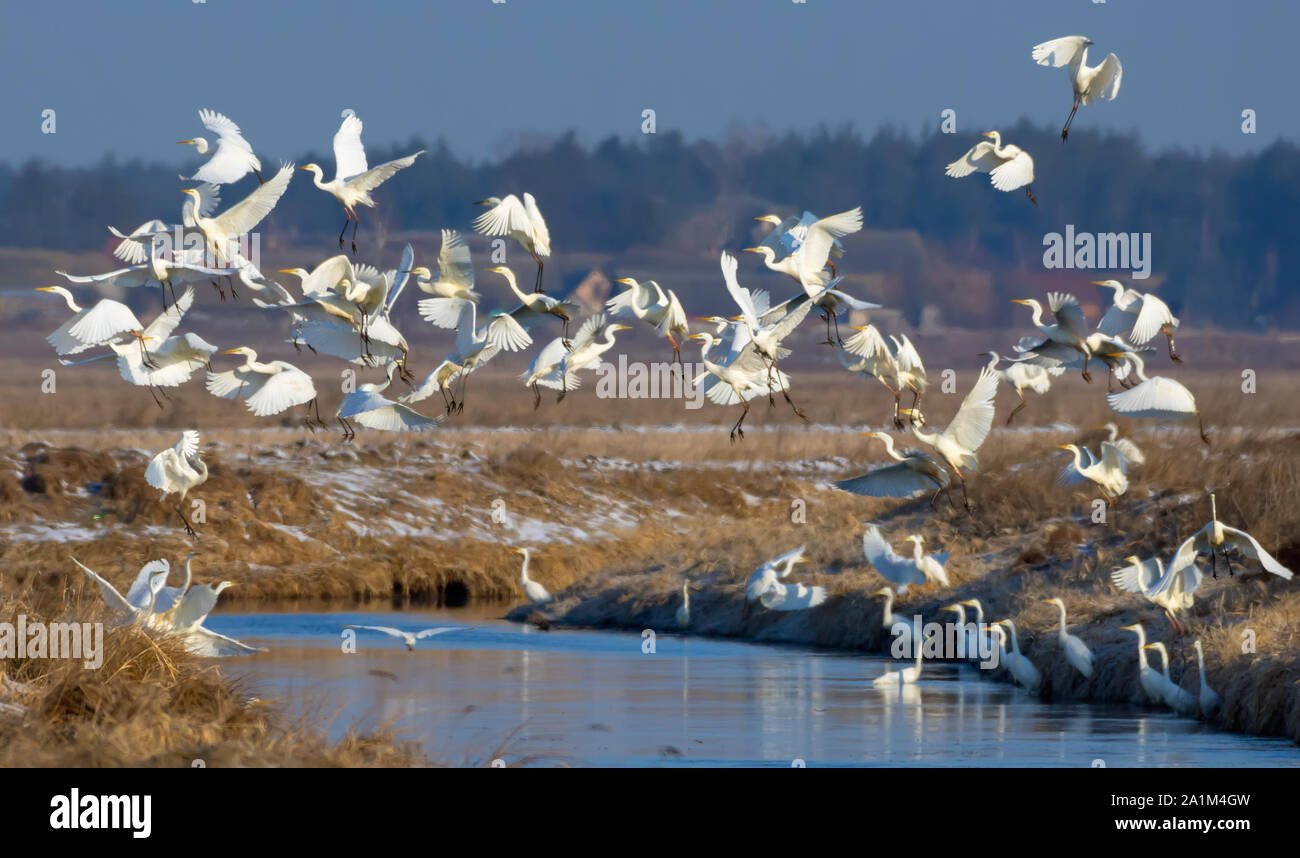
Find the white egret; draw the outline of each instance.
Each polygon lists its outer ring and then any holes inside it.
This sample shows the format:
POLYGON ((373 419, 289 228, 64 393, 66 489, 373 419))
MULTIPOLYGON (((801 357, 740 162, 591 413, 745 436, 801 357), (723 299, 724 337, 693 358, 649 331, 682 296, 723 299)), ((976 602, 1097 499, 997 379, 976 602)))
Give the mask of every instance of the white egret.
POLYGON ((1124 355, 1141 381, 1129 389, 1107 395, 1107 402, 1115 412, 1127 417, 1175 420, 1193 415, 1197 417, 1200 436, 1204 443, 1209 444, 1209 438, 1205 432, 1203 418, 1199 411, 1193 394, 1181 383, 1162 376, 1146 377, 1143 358, 1130 351, 1124 355))
POLYGON ((935 449, 952 469, 962 487, 964 504, 968 512, 972 511, 966 487, 966 475, 975 473, 978 466, 977 450, 983 444, 991 429, 994 412, 994 404, 999 378, 995 371, 985 366, 956 413, 942 433, 923 429, 920 411, 910 409, 899 411, 910 418, 910 427, 914 437, 935 449))
POLYGON ((1093 655, 1085 643, 1078 637, 1067 632, 1066 621, 1066 608, 1062 599, 1058 597, 1043 600, 1047 603, 1055 605, 1059 610, 1058 641, 1068 663, 1086 677, 1091 677, 1093 673, 1093 655))
MULTIPOLYGON (((502 276, 510 289, 520 301, 521 305, 509 313, 526 329, 545 316, 552 316, 562 321, 563 325, 562 337, 567 343, 569 322, 579 309, 575 304, 567 301, 561 301, 551 296, 540 293, 525 293, 518 288, 516 278, 512 270, 503 266, 488 268, 487 271, 502 276)), ((425 299, 425 303, 433 299, 425 299)))
POLYGON ((924 646, 916 646, 916 660, 915 665, 895 671, 886 668, 886 672, 872 680, 873 687, 880 689, 891 689, 898 688, 902 685, 915 683, 921 678, 924 650, 924 646))
POLYGON ((621 278, 615 282, 629 287, 606 302, 606 309, 612 316, 619 317, 631 316, 653 327, 671 343, 675 362, 680 363, 680 342, 691 335, 685 312, 675 293, 671 289, 665 290, 652 280, 641 283, 631 277, 621 278))
POLYGON ((691 621, 690 602, 689 597, 688 580, 684 580, 682 586, 682 603, 678 608, 675 614, 675 619, 676 623, 679 628, 685 628, 689 626, 691 621))
MULTIPOLYGON (((188 179, 219 185, 236 182, 252 171, 262 183, 260 162, 234 122, 222 114, 208 109, 200 109, 198 115, 205 128, 217 136, 214 155, 188 179)), ((206 138, 198 137, 177 142, 181 144, 194 145, 199 156, 207 154, 210 148, 206 138)))
POLYGON ((1086 317, 1076 297, 1068 293, 1053 292, 1048 294, 1048 306, 1054 317, 1054 324, 1046 324, 1043 319, 1043 307, 1037 299, 1013 299, 1012 303, 1028 306, 1032 311, 1032 321, 1042 334, 1044 340, 1056 343, 1078 352, 1084 358, 1081 374, 1085 381, 1091 382, 1091 376, 1088 370, 1088 363, 1092 355, 1088 342, 1089 332, 1086 317))
POLYGON ((59 286, 37 287, 35 291, 46 292, 61 296, 74 315, 45 338, 59 355, 77 354, 88 349, 103 345, 132 332, 139 332, 143 326, 128 306, 112 299, 102 299, 90 308, 79 307, 69 289, 59 286))
POLYGON ((1059 445, 1058 449, 1070 452, 1073 458, 1058 475, 1058 482, 1063 486, 1074 486, 1088 481, 1099 487, 1108 505, 1112 505, 1128 489, 1127 461, 1118 447, 1107 440, 1101 443, 1101 458, 1097 458, 1086 448, 1081 448, 1073 444, 1059 445))
MULTIPOLYGON (((756 221, 770 223, 775 227, 759 245, 773 248, 775 256, 783 258, 792 255, 806 239, 808 228, 821 219, 814 214, 805 210, 801 216, 792 216, 782 219, 777 215, 769 214, 755 218, 756 221)), ((833 278, 835 274, 834 259, 842 258, 846 251, 840 239, 835 238, 832 242, 827 265, 833 278)))
POLYGON ((913 555, 912 559, 925 576, 928 582, 933 582, 945 587, 951 586, 945 567, 950 552, 926 554, 924 550, 924 540, 922 536, 915 534, 907 536, 905 540, 913 542, 913 555))
POLYGON ((1108 335, 1126 337, 1136 345, 1143 345, 1162 332, 1167 340, 1169 356, 1175 363, 1183 363, 1182 358, 1176 353, 1172 331, 1181 324, 1166 303, 1151 293, 1141 293, 1131 288, 1127 288, 1116 279, 1092 281, 1094 285, 1102 286, 1113 289, 1112 305, 1098 323, 1097 330, 1108 335))
POLYGON ((877 379, 894 395, 893 423, 898 428, 904 428, 899 415, 900 397, 905 387, 913 392, 912 408, 917 408, 927 385, 927 375, 919 353, 905 334, 898 338, 891 334, 888 343, 873 325, 854 327, 855 333, 844 341, 840 364, 851 371, 862 372, 877 379), (845 353, 859 357, 860 361, 845 360, 845 353))
POLYGON ((389 363, 385 381, 377 383, 363 383, 345 397, 336 412, 336 418, 343 427, 345 441, 349 441, 356 435, 350 420, 372 429, 397 432, 406 431, 426 431, 437 427, 444 416, 429 417, 419 413, 403 402, 389 399, 381 394, 391 385, 397 366, 389 363))
MULTIPOLYGON (((938 495, 949 489, 950 479, 948 473, 934 458, 923 452, 913 449, 896 452, 892 437, 882 432, 870 432, 863 435, 883 440, 887 454, 897 462, 876 467, 859 476, 835 482, 836 488, 856 494, 873 497, 890 498, 910 498, 934 488, 929 504, 934 507, 938 495)), ((950 505, 952 500, 949 492, 950 505)))
POLYGON ((1024 187, 1028 198, 1033 204, 1038 205, 1031 188, 1034 177, 1034 161, 1028 153, 1016 145, 1002 143, 1000 132, 996 131, 983 132, 983 136, 991 139, 976 144, 959 159, 947 165, 945 172, 948 177, 961 178, 976 172, 989 173, 992 186, 997 190, 1008 192, 1024 187))
POLYGON ((345 628, 379 632, 398 639, 402 641, 408 650, 414 651, 417 641, 448 632, 473 629, 471 627, 440 627, 428 628, 414 632, 408 632, 390 627, 382 626, 361 625, 347 624, 345 628))
POLYGON ((356 253, 356 237, 359 220, 355 206, 375 207, 376 203, 370 194, 400 170, 410 166, 424 150, 369 168, 361 138, 363 123, 354 113, 346 112, 343 120, 333 139, 333 149, 336 167, 334 180, 323 182, 323 170, 318 164, 310 163, 298 168, 312 172, 315 186, 335 197, 345 209, 347 217, 338 239, 342 249, 348 221, 354 225, 351 243, 352 253, 356 253))
POLYGON ((571 343, 560 337, 541 349, 523 375, 523 383, 534 391, 535 409, 540 402, 539 384, 558 391, 557 402, 562 401, 568 392, 581 387, 578 371, 597 367, 603 354, 614 346, 616 332, 630 330, 630 326, 608 322, 604 313, 599 313, 585 320, 571 343))
POLYGON ((413 402, 417 402, 432 396, 435 391, 440 392, 443 397, 446 411, 449 415, 455 408, 457 404, 454 398, 449 395, 451 386, 455 379, 462 371, 462 366, 449 359, 445 359, 418 384, 407 393, 399 397, 399 401, 409 404, 413 402))
MULTIPOLYGON (((772 386, 772 375, 776 370, 776 361, 791 353, 780 345, 805 318, 813 304, 806 301, 793 308, 783 317, 778 320, 769 321, 759 318, 758 307, 750 290, 739 285, 736 274, 738 264, 735 257, 723 251, 721 255, 720 264, 727 290, 742 312, 739 320, 746 324, 754 352, 765 362, 768 372, 769 392, 769 403, 773 405, 772 386)), ((792 401, 786 389, 782 386, 781 393, 796 415, 806 421, 807 417, 792 401)))
POLYGON ((145 471, 146 483, 161 491, 160 502, 165 501, 170 494, 178 494, 177 513, 180 517, 187 533, 192 536, 196 535, 182 508, 187 493, 208 480, 208 469, 199 448, 200 436, 197 430, 185 430, 177 444, 156 454, 151 460, 145 471))
POLYGON ((1212 577, 1217 578, 1217 559, 1222 554, 1230 576, 1234 574, 1229 553, 1235 553, 1246 559, 1257 561, 1264 571, 1290 581, 1294 574, 1270 555, 1255 538, 1245 531, 1222 524, 1217 518, 1217 503, 1215 493, 1210 493, 1212 516, 1209 522, 1180 545, 1170 565, 1171 572, 1193 565, 1198 557, 1208 553, 1212 559, 1212 577))
POLYGON ((967 602, 958 602, 943 606, 941 610, 954 613, 957 617, 957 623, 959 635, 955 643, 961 646, 961 657, 966 659, 975 660, 979 658, 980 635, 978 625, 968 625, 965 610, 967 602))
POLYGON ((357 279, 354 267, 346 254, 339 254, 324 260, 309 272, 302 268, 279 269, 279 273, 291 274, 299 278, 302 296, 307 297, 322 295, 341 294, 340 285, 343 281, 351 282, 357 279))
POLYGON ((989 358, 988 367, 998 372, 1001 380, 1013 388, 1019 399, 1019 403, 1010 413, 1005 421, 1006 425, 1010 425, 1015 415, 1027 405, 1023 390, 1028 389, 1040 395, 1046 394, 1050 389, 1052 375, 1063 373, 1063 369, 1052 369, 1024 358, 1007 358, 1007 367, 998 370, 997 364, 1004 358, 995 351, 988 351, 977 356, 989 358))
POLYGON ((1035 665, 1021 653, 1014 623, 1009 618, 994 623, 990 628, 990 632, 1001 635, 1000 644, 1002 663, 1008 669, 1015 681, 1032 693, 1037 693, 1041 682, 1041 675, 1035 665), (1008 651, 1006 645, 1006 631, 1003 626, 1010 631, 1012 649, 1008 651))
POLYGON ((788 611, 803 610, 815 607, 825 602, 829 594, 825 587, 817 586, 807 586, 800 582, 785 584, 778 580, 774 569, 768 569, 765 573, 758 599, 765 608, 775 611, 788 611))
POLYGON ((114 586, 75 558, 69 558, 86 573, 98 586, 102 599, 109 610, 120 622, 147 627, 152 624, 156 615, 154 611, 156 594, 164 584, 168 573, 165 568, 152 572, 149 578, 147 599, 143 605, 137 606, 128 601, 114 586))
POLYGON ((923 640, 923 627, 918 616, 909 621, 896 617, 893 612, 893 607, 895 600, 894 590, 888 585, 876 591, 873 595, 885 597, 882 613, 882 628, 892 636, 905 636, 904 646, 906 651, 910 651, 913 646, 919 647, 923 640))
POLYGON ((900 596, 906 594, 910 586, 921 586, 930 580, 914 556, 908 557, 896 553, 885 539, 876 525, 869 525, 864 531, 862 538, 863 553, 868 563, 883 577, 895 585, 900 596))
POLYGON ((1163 699, 1166 704, 1180 714, 1192 714, 1197 711, 1198 705, 1196 698, 1172 680, 1169 668, 1169 656, 1164 643, 1160 642, 1147 644, 1145 648, 1158 652, 1162 660, 1163 699))
POLYGON ((460 377, 461 389, 459 397, 453 396, 454 410, 463 411, 468 375, 494 357, 501 351, 519 351, 531 345, 533 339, 515 318, 498 310, 490 314, 490 322, 481 328, 477 327, 477 305, 472 301, 462 299, 431 298, 420 301, 421 310, 426 320, 441 327, 454 327, 456 331, 456 352, 447 355, 443 362, 443 366, 449 363, 459 368, 451 377, 460 377))
POLYGON ((1193 644, 1197 654, 1200 688, 1197 701, 1202 714, 1209 717, 1219 710, 1221 706, 1220 696, 1209 686, 1206 677, 1203 651, 1201 643, 1198 638, 1193 644))
MULTIPOLYGON (((306 423, 309 428, 314 428, 310 409, 316 402, 317 392, 310 375, 290 363, 283 361, 258 362, 256 351, 247 346, 224 350, 223 354, 244 356, 244 362, 235 369, 218 373, 209 371, 207 375, 206 388, 211 395, 227 399, 245 398, 249 411, 259 417, 277 414, 297 405, 307 405, 306 423)), ((317 408, 314 424, 324 427, 317 408)))
MULTIPOLYGON (((837 288, 841 278, 836 277, 827 281, 824 270, 810 277, 808 285, 804 287, 808 299, 822 311, 822 317, 826 324, 826 338, 822 344, 833 345, 836 340, 843 341, 838 334, 838 317, 847 311, 862 311, 878 309, 881 305, 856 298, 837 288), (836 329, 835 339, 832 339, 832 323, 836 329)), ((744 249, 744 251, 762 254, 766 267, 772 270, 789 274, 801 282, 797 255, 792 255, 778 261, 771 246, 762 245, 744 249)))
POLYGON ((222 581, 215 587, 204 585, 193 585, 187 589, 179 604, 171 612, 169 631, 179 637, 187 649, 195 655, 202 657, 227 657, 249 655, 266 651, 265 648, 252 646, 206 628, 202 623, 215 607, 221 593, 235 584, 229 581, 222 581))
POLYGON ((1108 431, 1108 439, 1110 443, 1116 445, 1127 461, 1129 465, 1143 464, 1145 457, 1136 443, 1129 439, 1119 437, 1119 427, 1113 422, 1108 422, 1102 427, 1108 431))
MULTIPOLYGON (((284 164, 275 176, 251 192, 246 198, 214 217, 195 215, 194 224, 177 231, 181 241, 201 236, 208 258, 222 264, 234 263, 237 257, 237 239, 255 228, 272 210, 287 189, 293 174, 293 164, 284 164)), ((199 205, 200 195, 198 190, 192 188, 181 190, 199 205)), ((163 232, 160 237, 167 237, 171 233, 163 232)))
POLYGON ((543 585, 528 577, 528 570, 531 554, 531 548, 515 548, 511 550, 523 556, 523 561, 520 576, 520 580, 526 595, 535 606, 541 607, 553 603, 553 598, 543 585))
POLYGON ((1113 584, 1120 590, 1141 595, 1165 611, 1175 635, 1181 635, 1185 632, 1175 614, 1190 609, 1193 603, 1195 590, 1199 587, 1203 576, 1196 563, 1186 563, 1175 570, 1171 567, 1167 572, 1160 558, 1154 557, 1142 562, 1137 556, 1130 555, 1124 559, 1128 565, 1112 571, 1110 577, 1113 584))
POLYGON ((1131 631, 1137 635, 1138 641, 1138 655, 1139 683, 1147 702, 1158 703, 1164 702, 1166 689, 1164 677, 1147 663, 1146 646, 1147 642, 1144 628, 1139 622, 1131 625, 1123 627, 1123 630, 1131 631))
POLYGON ((475 276, 470 249, 458 231, 443 228, 441 248, 437 261, 438 274, 436 279, 427 267, 412 268, 412 273, 417 275, 417 287, 422 291, 435 297, 460 298, 478 302, 482 296, 474 290, 475 276))
POLYGON ((695 376, 695 385, 703 385, 708 398, 716 404, 725 406, 739 404, 743 407, 742 414, 730 430, 731 441, 744 437, 742 424, 750 409, 749 400, 770 391, 774 386, 783 390, 790 384, 788 378, 781 370, 771 374, 768 365, 756 351, 747 331, 742 331, 738 327, 734 335, 732 348, 724 363, 715 363, 711 358, 711 352, 715 344, 720 342, 709 331, 691 334, 689 339, 702 341, 701 360, 705 372, 695 376), (743 344, 737 349, 736 343, 743 344))
POLYGON ((534 292, 542 292, 544 260, 551 255, 550 236, 547 226, 534 197, 525 191, 522 202, 513 193, 504 198, 491 197, 478 201, 476 205, 489 206, 488 210, 475 219, 472 226, 479 234, 491 236, 506 236, 515 240, 528 252, 537 265, 537 272, 534 292))
POLYGON ((1080 104, 1085 106, 1098 99, 1113 100, 1118 94, 1122 78, 1122 66, 1115 53, 1109 53, 1098 66, 1087 66, 1087 50, 1094 42, 1082 36, 1066 36, 1035 45, 1030 54, 1038 65, 1058 67, 1068 66, 1073 95, 1073 108, 1062 130, 1062 142, 1067 140, 1070 127, 1080 104))
POLYGON ((159 408, 163 406, 155 391, 161 391, 166 398, 165 388, 176 387, 188 382, 194 372, 207 365, 217 348, 193 333, 170 336, 194 300, 194 288, 190 286, 180 298, 139 332, 132 332, 133 338, 108 342, 109 353, 73 361, 59 359, 64 365, 78 365, 116 357, 120 377, 134 385, 147 387, 159 408))
MULTIPOLYGON (((228 276, 238 273, 238 269, 226 268, 211 268, 201 264, 200 253, 182 253, 169 256, 154 254, 144 263, 96 275, 72 275, 60 270, 56 272, 72 284, 120 288, 138 288, 156 280, 159 284, 165 310, 167 306, 167 291, 171 290, 175 301, 174 286, 213 279, 228 276)), ((224 293, 218 285, 218 290, 224 298, 224 293)))
POLYGON ((766 587, 766 583, 769 571, 778 578, 787 578, 796 564, 809 562, 804 553, 806 546, 801 546, 793 550, 786 552, 762 564, 749 578, 746 585, 746 600, 751 601, 759 598, 766 587))

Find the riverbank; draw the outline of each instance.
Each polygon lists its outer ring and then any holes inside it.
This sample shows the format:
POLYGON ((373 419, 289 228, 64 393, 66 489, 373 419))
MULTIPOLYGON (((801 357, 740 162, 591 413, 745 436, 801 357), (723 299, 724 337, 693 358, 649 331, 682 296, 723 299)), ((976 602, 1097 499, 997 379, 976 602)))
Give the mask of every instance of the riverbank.
MULTIPOLYGON (((1214 446, 1206 450, 1192 427, 1122 427, 1147 453, 1110 523, 1092 524, 1092 494, 1055 485, 1065 443, 1098 444, 1102 430, 1058 423, 995 431, 980 453, 981 471, 970 484, 975 515, 942 501, 884 501, 845 495, 831 484, 883 458, 880 444, 842 426, 769 427, 732 446, 718 427, 554 427, 540 430, 454 429, 379 443, 344 445, 304 437, 293 430, 215 432, 204 441, 211 479, 191 495, 206 505, 197 542, 183 535, 171 504, 161 504, 142 478, 149 454, 174 442, 171 430, 141 430, 133 435, 46 433, 57 445, 27 442, 0 455, 0 587, 63 595, 83 605, 96 599, 69 554, 124 587, 145 561, 165 556, 177 571, 191 549, 198 581, 235 581, 221 604, 238 607, 289 600, 378 605, 456 605, 472 599, 523 602, 516 545, 535 549, 530 574, 559 598, 550 614, 558 624, 673 631, 683 578, 691 580, 694 632, 878 652, 886 642, 877 590, 885 583, 862 559, 862 522, 874 520, 897 548, 909 533, 921 533, 929 551, 949 551, 952 588, 916 590, 895 604, 895 613, 945 621, 944 604, 979 597, 990 619, 1013 618, 1022 650, 1043 672, 1043 696, 1126 703, 1137 693, 1136 638, 1121 626, 1142 621, 1152 640, 1171 641, 1164 613, 1140 597, 1115 591, 1108 576, 1129 555, 1168 557, 1210 517, 1206 486, 1217 489, 1221 520, 1247 529, 1285 565, 1300 569, 1300 512, 1291 505, 1300 457, 1300 432, 1212 428, 1214 446), (804 544, 810 559, 790 579, 828 587, 832 597, 819 609, 787 615, 745 609, 743 583, 762 561, 804 544), (1056 609, 1041 600, 1063 597, 1071 631, 1092 647, 1098 668, 1090 680, 1075 673, 1055 649, 1056 609)), ((1217 723, 1226 729, 1300 739, 1300 590, 1293 581, 1221 575, 1198 590, 1185 649, 1176 648, 1172 675, 1192 692, 1198 688, 1192 638, 1204 642, 1209 682, 1224 699, 1217 723)))

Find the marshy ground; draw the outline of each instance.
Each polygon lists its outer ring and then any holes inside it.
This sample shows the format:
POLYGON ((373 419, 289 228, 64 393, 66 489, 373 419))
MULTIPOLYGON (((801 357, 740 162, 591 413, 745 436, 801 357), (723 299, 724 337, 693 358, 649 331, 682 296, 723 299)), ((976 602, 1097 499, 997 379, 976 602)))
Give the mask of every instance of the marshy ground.
MULTIPOLYGON (((62 373, 54 398, 22 385, 28 406, 9 414, 0 444, 0 594, 49 617, 91 611, 99 597, 67 558, 72 555, 123 587, 149 558, 180 560, 192 549, 199 581, 236 581, 221 603, 240 607, 295 599, 376 606, 497 601, 513 618, 526 619, 515 545, 535 548, 532 575, 557 596, 552 620, 583 626, 672 629, 684 577, 692 583, 692 632, 874 651, 886 645, 877 590, 884 582, 862 559, 862 522, 875 521, 894 544, 920 532, 929 551, 950 551, 951 589, 918 588, 895 604, 895 613, 947 621, 942 605, 977 596, 991 619, 1014 618, 1023 650, 1043 672, 1043 696, 1128 703, 1137 692, 1136 639, 1120 627, 1142 621, 1153 639, 1172 639, 1164 613, 1139 597, 1114 590, 1108 576, 1129 555, 1170 557, 1179 543, 1209 520, 1208 489, 1218 492, 1220 520, 1249 530, 1284 565, 1300 569, 1300 514, 1294 503, 1300 458, 1300 385, 1287 370, 1259 371, 1257 393, 1242 392, 1242 362, 1228 357, 1214 370, 1158 367, 1194 390, 1213 441, 1207 448, 1191 424, 1117 421, 1147 455, 1108 523, 1092 523, 1093 492, 1056 486, 1065 443, 1097 444, 1108 419, 1103 383, 1066 378, 1002 428, 1015 396, 1007 389, 971 489, 974 515, 944 502, 874 500, 840 493, 831 484, 885 458, 880 444, 858 433, 884 427, 890 397, 876 384, 815 368, 791 371, 810 424, 758 402, 743 444, 728 442, 729 409, 686 410, 680 400, 608 401, 586 389, 532 411, 532 397, 509 371, 474 375, 466 412, 432 433, 395 438, 365 432, 351 445, 289 425, 259 424, 192 384, 161 412, 144 392, 107 384, 113 373, 62 373), (211 478, 192 495, 206 506, 199 539, 192 542, 143 476, 148 457, 199 425, 211 478), (744 605, 744 581, 761 562, 801 544, 813 560, 792 577, 830 588, 830 601, 811 611, 774 615, 744 605), (1076 673, 1056 649, 1054 595, 1066 600, 1070 629, 1093 649, 1097 668, 1091 680, 1076 673)), ((262 762, 410 764, 416 758, 391 736, 358 738, 334 748, 244 702, 219 681, 220 669, 134 638, 117 643, 123 669, 92 678, 0 660, 0 670, 43 688, 30 720, 10 735, 32 735, 30 761, 175 762, 199 748, 227 747, 231 762, 250 762, 238 749, 268 742, 280 750, 262 762), (167 754, 147 754, 151 741, 121 744, 117 730, 169 736, 167 754)), ((1195 637, 1205 645, 1209 681, 1223 697, 1223 728, 1300 739, 1300 590, 1279 578, 1221 574, 1198 591, 1185 640, 1175 647, 1173 678, 1196 692, 1195 637)), ((969 367, 956 372, 955 394, 935 387, 923 404, 932 423, 943 424, 976 375, 969 367)), ((1260 344, 1231 347, 1253 357, 1260 344)), ((1195 355, 1194 336, 1179 345, 1195 355)))

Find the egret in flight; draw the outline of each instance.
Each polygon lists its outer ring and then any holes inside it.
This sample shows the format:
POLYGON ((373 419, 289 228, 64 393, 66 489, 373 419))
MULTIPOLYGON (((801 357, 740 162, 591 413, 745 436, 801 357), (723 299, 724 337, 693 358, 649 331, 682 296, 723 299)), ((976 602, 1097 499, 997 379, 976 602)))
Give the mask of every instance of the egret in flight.
POLYGON ((1241 558, 1257 562, 1264 571, 1287 580, 1292 579, 1293 573, 1270 555, 1255 538, 1245 531, 1222 524, 1217 518, 1217 505, 1215 493, 1210 493, 1212 520, 1181 544, 1170 564, 1170 572, 1192 565, 1196 559, 1208 553, 1212 559, 1212 577, 1217 578, 1217 558, 1222 555, 1230 577, 1234 574, 1229 554, 1237 554, 1241 558))
POLYGON ((177 513, 180 517, 187 533, 191 536, 197 535, 183 512, 183 504, 187 493, 208 480, 208 470, 199 449, 200 435, 197 430, 185 430, 177 444, 154 455, 146 469, 145 477, 148 484, 161 491, 160 502, 173 493, 178 495, 177 513))
MULTIPOLYGON (((896 451, 892 437, 882 432, 869 432, 862 435, 876 438, 884 442, 887 453, 896 463, 876 467, 859 476, 839 481, 834 484, 839 489, 864 496, 887 498, 910 498, 934 488, 930 501, 932 509, 939 494, 949 489, 950 479, 948 473, 934 458, 919 450, 909 449, 900 452, 896 451)), ((948 497, 951 506, 953 501, 949 492, 948 497)))
POLYGON ((633 317, 655 328, 662 336, 666 337, 672 346, 674 363, 680 364, 680 342, 689 337, 690 331, 685 312, 675 293, 671 289, 665 290, 652 280, 642 283, 633 278, 619 278, 616 282, 628 288, 606 302, 606 310, 615 317, 633 317))
POLYGON ((370 194, 399 171, 412 165, 424 149, 408 156, 389 161, 374 167, 369 167, 361 139, 363 124, 360 118, 350 111, 345 113, 343 120, 333 139, 333 148, 336 165, 335 178, 328 182, 323 181, 323 170, 318 164, 310 163, 299 168, 313 173, 313 181, 316 187, 334 196, 344 208, 347 216, 338 239, 339 247, 343 247, 346 228, 349 222, 353 223, 351 250, 356 254, 356 236, 360 219, 355 210, 356 206, 374 207, 376 203, 370 194))
MULTIPOLYGON (((236 124, 224 115, 210 109, 199 109, 199 118, 206 129, 216 135, 215 150, 212 157, 189 178, 191 180, 219 185, 237 182, 251 171, 257 176, 259 183, 263 183, 260 172, 261 164, 236 124)), ((207 154, 210 148, 207 140, 201 136, 178 143, 193 145, 199 155, 207 154)))
POLYGON ((221 353, 244 356, 244 362, 234 370, 207 373, 206 387, 209 393, 220 398, 230 399, 245 398, 249 411, 259 417, 277 414, 297 405, 307 405, 306 422, 308 427, 323 426, 318 409, 313 423, 310 409, 316 402, 317 392, 310 375, 290 363, 282 361, 259 362, 255 350, 246 346, 226 350, 221 353))
POLYGON ((433 636, 449 632, 464 630, 470 630, 474 627, 440 627, 428 628, 415 632, 407 632, 392 627, 346 624, 345 628, 379 632, 401 640, 409 651, 414 651, 417 641, 426 639, 433 636))
POLYGON ((491 197, 478 201, 476 205, 487 206, 488 210, 477 217, 473 223, 474 229, 480 234, 490 236, 505 236, 513 239, 527 251, 537 266, 534 292, 542 292, 544 262, 551 254, 549 230, 534 197, 525 191, 522 202, 513 193, 504 198, 491 197))
POLYGON ((1093 284, 1113 289, 1112 304, 1098 323, 1097 330, 1106 335, 1126 338, 1136 345, 1144 345, 1162 332, 1167 340, 1169 357, 1176 363, 1183 363, 1182 358, 1176 353, 1172 331, 1181 324, 1165 302, 1150 293, 1141 293, 1125 286, 1115 279, 1093 282, 1093 284))
POLYGON ((941 433, 923 429, 922 416, 918 410, 908 409, 901 412, 909 417, 912 434, 919 440, 935 449, 956 475, 962 488, 964 504, 968 512, 973 512, 966 486, 966 475, 974 473, 978 466, 977 450, 983 444, 991 429, 994 412, 994 405, 999 379, 998 374, 986 366, 948 425, 941 433))
POLYGON ((1008 192, 1024 187, 1029 200, 1037 206, 1037 202, 1031 188, 1034 177, 1034 161, 1026 151, 1012 144, 1003 144, 999 131, 983 132, 984 137, 992 138, 992 142, 986 140, 976 144, 959 159, 947 165, 945 172, 948 177, 961 178, 976 172, 989 173, 992 186, 997 190, 1008 192))
POLYGON ((1205 444, 1211 443, 1193 394, 1180 382, 1161 376, 1147 377, 1144 370, 1144 360, 1135 352, 1123 352, 1122 357, 1131 364, 1133 370, 1141 381, 1128 389, 1107 394, 1107 402, 1116 413, 1127 417, 1175 420, 1193 415, 1197 417, 1200 437, 1205 444))
POLYGON ((1087 51, 1094 43, 1085 37, 1076 35, 1063 37, 1035 45, 1030 55, 1038 65, 1057 67, 1067 66, 1073 93, 1073 107, 1062 131, 1062 143, 1067 140, 1070 127, 1079 107, 1085 106, 1098 99, 1113 100, 1118 94, 1122 78, 1122 66, 1117 56, 1112 52, 1097 66, 1087 66, 1087 51))

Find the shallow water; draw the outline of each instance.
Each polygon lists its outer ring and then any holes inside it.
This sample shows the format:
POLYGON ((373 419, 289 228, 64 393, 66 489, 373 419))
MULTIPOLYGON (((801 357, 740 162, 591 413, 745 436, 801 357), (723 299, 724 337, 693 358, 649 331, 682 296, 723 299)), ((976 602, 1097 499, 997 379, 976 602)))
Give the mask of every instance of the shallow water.
POLYGON ((442 611, 220 614, 207 620, 213 630, 271 648, 267 654, 221 662, 228 675, 245 677, 256 694, 296 711, 325 716, 336 739, 354 724, 366 728, 388 721, 443 763, 485 765, 497 757, 511 764, 776 766, 883 765, 1076 766, 1232 766, 1300 766, 1300 749, 1288 741, 1227 734, 1166 712, 1130 706, 1038 702, 1012 686, 980 679, 977 669, 944 665, 926 666, 921 682, 900 694, 876 692, 869 683, 890 662, 875 656, 658 633, 650 654, 637 634, 562 629, 547 632, 499 620, 500 606, 442 611), (412 630, 435 626, 474 626, 421 640, 414 651, 383 634, 358 630, 355 653, 342 653, 341 632, 344 623, 383 625, 412 630))

